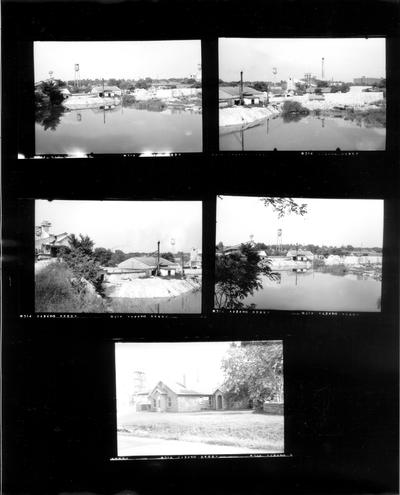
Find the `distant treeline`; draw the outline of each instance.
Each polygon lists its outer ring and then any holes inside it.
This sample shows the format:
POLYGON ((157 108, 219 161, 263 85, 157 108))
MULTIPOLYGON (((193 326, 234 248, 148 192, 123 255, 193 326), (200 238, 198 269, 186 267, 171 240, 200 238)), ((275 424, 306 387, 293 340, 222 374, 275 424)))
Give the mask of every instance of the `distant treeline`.
MULTIPOLYGON (((80 89, 84 89, 86 91, 96 86, 102 86, 103 84, 107 86, 116 86, 122 90, 147 89, 154 84, 159 84, 168 83, 168 87, 174 88, 178 84, 183 84, 190 85, 194 87, 201 87, 201 84, 193 78, 181 78, 159 79, 153 79, 149 77, 136 79, 120 79, 116 78, 102 79, 97 78, 95 79, 81 79, 79 83, 80 89)), ((71 88, 75 86, 74 80, 69 80, 64 82, 71 88)))
MULTIPOLYGON (((373 251, 377 253, 382 253, 382 247, 360 247, 349 245, 339 247, 322 245, 322 246, 311 244, 305 244, 307 245, 299 244, 295 245, 291 244, 282 244, 277 250, 277 245, 268 245, 264 243, 255 243, 254 249, 259 251, 264 250, 266 254, 271 256, 284 255, 290 250, 309 251, 315 255, 327 256, 332 255, 346 256, 354 252, 358 252, 360 253, 373 251)), ((217 246, 217 250, 222 251, 224 247, 223 243, 221 241, 217 246)))
MULTIPOLYGON (((93 253, 94 257, 98 263, 102 266, 116 267, 119 264, 128 259, 133 257, 150 256, 157 256, 157 252, 150 253, 146 252, 132 252, 126 253, 121 250, 117 250, 113 251, 102 247, 99 247, 94 249, 93 253)), ((185 262, 189 260, 191 256, 187 253, 180 252, 174 254, 170 252, 161 252, 160 257, 170 261, 174 262, 176 256, 180 261, 183 254, 185 262)))

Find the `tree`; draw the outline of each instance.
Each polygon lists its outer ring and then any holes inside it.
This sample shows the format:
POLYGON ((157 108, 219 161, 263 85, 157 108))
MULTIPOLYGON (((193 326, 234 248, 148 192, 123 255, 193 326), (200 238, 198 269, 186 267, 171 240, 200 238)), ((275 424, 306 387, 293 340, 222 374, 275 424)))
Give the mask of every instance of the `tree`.
POLYGON ((219 254, 216 256, 215 277, 216 286, 215 289, 215 308, 234 309, 246 307, 242 301, 249 295, 253 295, 255 290, 262 288, 261 275, 265 275, 272 280, 280 280, 280 275, 271 271, 270 265, 272 261, 268 260, 261 261, 257 251, 250 243, 242 244, 239 251, 228 254, 219 254))
POLYGON ((164 252, 166 253, 161 253, 161 258, 163 258, 169 261, 174 262, 175 262, 175 259, 173 253, 169 252, 164 252))
POLYGON ((94 250, 94 255, 96 260, 100 265, 104 266, 108 266, 109 263, 113 254, 111 250, 103 248, 104 247, 99 247, 94 250))
POLYGON ((109 261, 109 266, 116 266, 120 263, 126 260, 127 258, 124 252, 120 250, 115 250, 114 254, 113 252, 109 261))
POLYGON ((144 79, 140 79, 136 82, 135 87, 135 88, 142 89, 147 89, 149 88, 149 84, 144 79))
POLYGON ((80 234, 80 238, 76 237, 74 233, 69 236, 69 243, 71 248, 73 249, 77 249, 81 250, 84 254, 88 255, 92 255, 93 254, 93 250, 94 242, 88 237, 90 236, 80 234))
POLYGON ((252 84, 251 86, 255 89, 259 91, 266 92, 268 92, 269 88, 268 83, 263 81, 257 81, 253 83, 252 84))
POLYGON ((262 408, 264 401, 279 402, 283 402, 283 359, 282 346, 281 342, 273 341, 267 341, 265 342, 251 342, 241 343, 240 345, 232 344, 222 362, 222 366, 225 376, 224 386, 228 400, 240 400, 247 399, 252 400, 257 410, 262 408))
POLYGON ((60 250, 59 257, 66 263, 73 273, 76 278, 74 284, 78 291, 78 292, 87 290, 87 283, 92 284, 97 292, 101 295, 103 295, 103 286, 102 288, 103 275, 101 271, 99 262, 95 258, 93 251, 94 242, 87 236, 80 235, 79 239, 74 233, 69 236, 69 247, 66 247, 60 250))
POLYGON ((263 197, 260 199, 266 207, 271 206, 276 213, 278 214, 278 218, 281 218, 287 214, 294 214, 304 216, 307 212, 307 204, 304 203, 300 204, 297 203, 291 198, 267 197, 263 197))
POLYGON ((52 80, 50 81, 46 81, 42 82, 39 88, 44 95, 49 97, 50 105, 60 105, 64 98, 60 88, 65 87, 67 84, 60 80, 52 80))

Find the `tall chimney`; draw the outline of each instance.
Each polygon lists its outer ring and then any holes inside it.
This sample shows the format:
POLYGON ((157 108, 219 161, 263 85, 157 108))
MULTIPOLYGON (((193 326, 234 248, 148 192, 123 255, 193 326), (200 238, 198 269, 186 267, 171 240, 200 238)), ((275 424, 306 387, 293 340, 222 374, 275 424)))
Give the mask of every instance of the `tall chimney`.
POLYGON ((322 57, 322 80, 324 80, 324 57, 322 57))
POLYGON ((240 74, 240 104, 242 105, 244 104, 243 97, 243 71, 241 71, 240 74))
POLYGON ((183 384, 185 388, 186 386, 186 374, 183 374, 183 384))

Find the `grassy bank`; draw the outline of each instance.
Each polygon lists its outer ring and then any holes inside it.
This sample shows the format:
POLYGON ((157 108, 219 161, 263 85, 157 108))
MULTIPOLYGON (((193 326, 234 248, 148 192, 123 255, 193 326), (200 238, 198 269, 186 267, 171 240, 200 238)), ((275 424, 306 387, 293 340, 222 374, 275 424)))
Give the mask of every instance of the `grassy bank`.
POLYGON ((64 263, 55 262, 50 264, 37 273, 35 277, 35 308, 36 312, 54 313, 72 313, 91 312, 96 313, 101 312, 105 312, 105 306, 102 299, 90 291, 80 289, 72 283, 74 278, 72 273, 64 263))
POLYGON ((252 411, 223 412, 175 413, 155 413, 151 412, 141 413, 132 413, 131 417, 121 422, 119 431, 128 432, 136 436, 152 438, 200 442, 219 445, 242 447, 277 452, 283 452, 283 416, 275 416, 263 414, 257 414, 252 411))

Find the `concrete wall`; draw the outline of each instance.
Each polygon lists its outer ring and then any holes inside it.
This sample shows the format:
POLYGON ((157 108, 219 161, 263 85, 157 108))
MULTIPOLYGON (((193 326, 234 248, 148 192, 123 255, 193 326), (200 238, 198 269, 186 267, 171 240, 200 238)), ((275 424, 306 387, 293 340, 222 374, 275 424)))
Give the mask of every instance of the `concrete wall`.
POLYGON ((285 414, 284 413, 284 404, 282 403, 264 403, 263 406, 263 411, 268 414, 281 415, 285 414))

